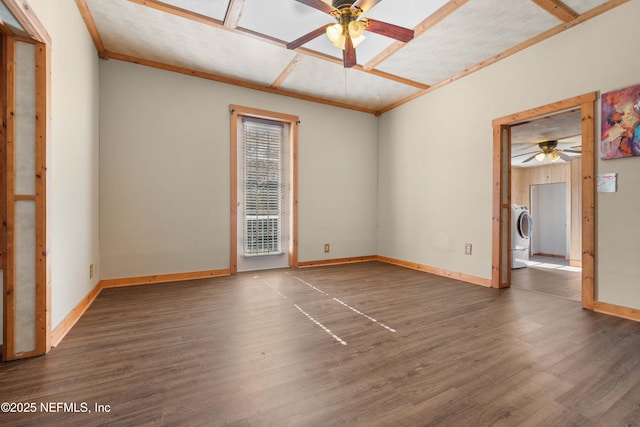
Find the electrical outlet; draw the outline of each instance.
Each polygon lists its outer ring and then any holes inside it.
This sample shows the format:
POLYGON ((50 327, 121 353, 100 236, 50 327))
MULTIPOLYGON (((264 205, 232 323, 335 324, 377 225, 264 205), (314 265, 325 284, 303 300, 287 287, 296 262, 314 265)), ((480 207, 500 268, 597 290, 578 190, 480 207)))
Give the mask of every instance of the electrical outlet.
POLYGON ((472 244, 470 243, 466 243, 465 246, 465 255, 472 255, 472 244))
POLYGON ((90 264, 89 271, 90 279, 93 278, 95 272, 94 271, 94 264, 90 264))
POLYGON ((324 243, 324 251, 325 253, 329 253, 330 251, 330 246, 327 242, 325 245, 324 243))

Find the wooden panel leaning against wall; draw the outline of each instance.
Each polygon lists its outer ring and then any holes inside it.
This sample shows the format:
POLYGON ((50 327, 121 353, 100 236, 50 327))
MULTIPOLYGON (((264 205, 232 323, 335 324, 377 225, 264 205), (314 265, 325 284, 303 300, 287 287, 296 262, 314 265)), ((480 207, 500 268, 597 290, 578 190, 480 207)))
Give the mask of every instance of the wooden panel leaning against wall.
POLYGON ((49 240, 47 230, 47 179, 50 172, 46 166, 50 143, 50 45, 52 40, 26 1, 2 0, 22 28, 0 26, 2 42, 2 61, 0 71, 2 89, 1 108, 4 127, 0 140, 0 170, 3 199, 0 208, 2 220, 2 233, 1 248, 3 323, 2 360, 11 360, 45 354, 51 347, 49 240))

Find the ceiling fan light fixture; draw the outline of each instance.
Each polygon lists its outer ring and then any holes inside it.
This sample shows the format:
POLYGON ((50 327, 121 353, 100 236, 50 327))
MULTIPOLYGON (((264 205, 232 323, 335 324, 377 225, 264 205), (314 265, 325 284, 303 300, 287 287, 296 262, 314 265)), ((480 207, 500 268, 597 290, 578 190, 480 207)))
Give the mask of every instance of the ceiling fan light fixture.
POLYGON ((541 152, 535 155, 535 159, 540 162, 543 162, 545 160, 546 154, 547 153, 541 152))
POLYGON ((353 38, 352 36, 352 42, 355 49, 361 42, 365 40, 366 37, 362 35, 363 36, 361 36, 357 38, 353 38))
MULTIPOLYGON (((345 28, 342 24, 337 23, 327 27, 326 32, 327 36, 334 46, 344 50, 346 41, 345 28)), ((365 38, 363 34, 366 26, 362 22, 356 21, 352 21, 348 24, 347 28, 354 48, 358 46, 365 38)))
POLYGON ((331 42, 335 45, 340 42, 340 39, 342 39, 342 44, 344 44, 343 26, 341 24, 337 23, 332 25, 331 25, 326 28, 326 32, 327 36, 331 42))
POLYGON ((357 39, 361 37, 362 37, 366 27, 364 23, 361 21, 351 21, 348 25, 349 34, 352 39, 357 39))
POLYGON ((336 41, 336 42, 331 43, 336 47, 343 50, 345 49, 345 45, 346 41, 344 36, 340 36, 336 41))
POLYGON ((556 160, 560 159, 560 156, 558 152, 554 150, 550 153, 549 154, 549 159, 553 162, 558 161, 556 160))
POLYGON ((363 22, 359 21, 351 21, 348 25, 348 29, 350 38, 352 39, 353 47, 355 48, 366 38, 363 34, 365 30, 366 26, 363 22))

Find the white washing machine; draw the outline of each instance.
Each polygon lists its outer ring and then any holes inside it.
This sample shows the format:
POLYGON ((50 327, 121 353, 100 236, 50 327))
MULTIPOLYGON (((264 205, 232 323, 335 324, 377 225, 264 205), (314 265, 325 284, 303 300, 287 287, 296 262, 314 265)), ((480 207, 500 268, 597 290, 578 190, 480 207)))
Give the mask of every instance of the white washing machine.
POLYGON ((527 266, 526 262, 529 258, 530 239, 532 230, 532 219, 527 207, 513 204, 512 207, 512 264, 513 269, 526 267, 527 266))

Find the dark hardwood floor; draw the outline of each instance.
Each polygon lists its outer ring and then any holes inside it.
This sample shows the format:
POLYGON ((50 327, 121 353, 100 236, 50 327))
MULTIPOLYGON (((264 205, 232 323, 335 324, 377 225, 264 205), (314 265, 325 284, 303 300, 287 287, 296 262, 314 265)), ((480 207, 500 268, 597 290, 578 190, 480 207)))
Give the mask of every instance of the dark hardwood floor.
POLYGON ((38 404, 36 413, 0 413, 0 425, 77 426, 107 425, 126 426, 178 425, 183 426, 486 426, 634 426, 640 419, 640 324, 584 310, 573 301, 516 289, 494 290, 376 262, 331 267, 244 273, 224 278, 104 290, 64 340, 45 357, 0 364, 0 401, 38 404), (88 408, 91 413, 43 412, 40 402, 77 403, 79 411, 88 408), (109 412, 95 412, 97 403, 109 412))
POLYGON ((569 266, 567 260, 555 258, 532 256, 528 267, 512 270, 512 277, 511 286, 515 288, 544 294, 581 302, 582 293, 581 284, 581 269, 569 266))

